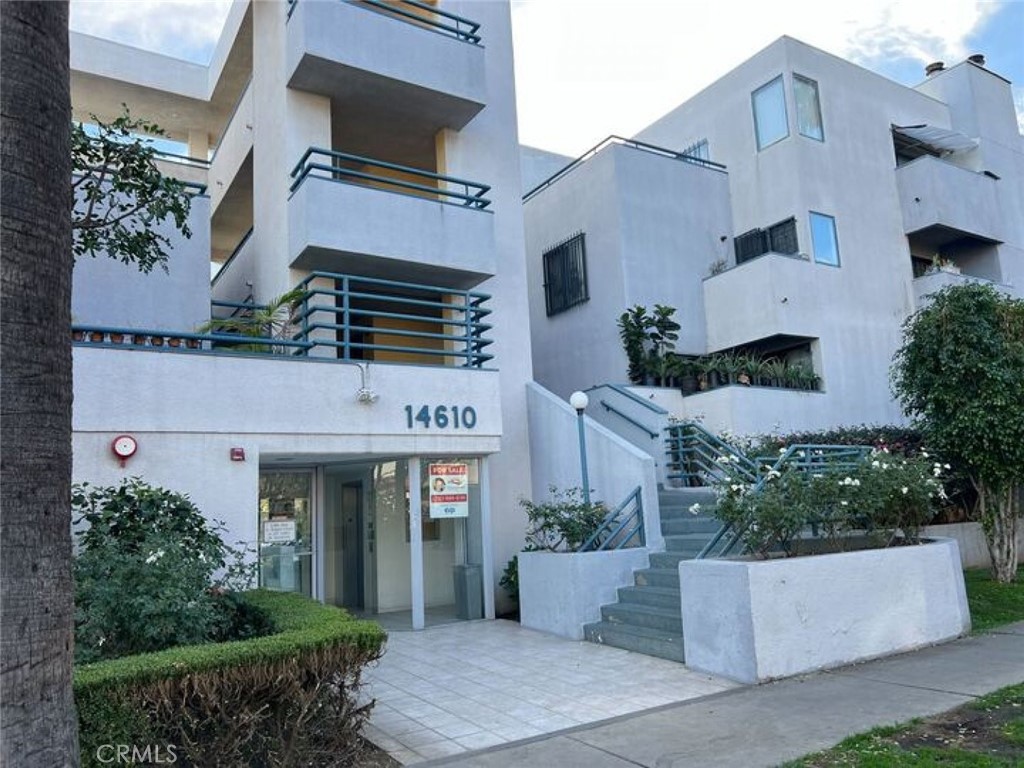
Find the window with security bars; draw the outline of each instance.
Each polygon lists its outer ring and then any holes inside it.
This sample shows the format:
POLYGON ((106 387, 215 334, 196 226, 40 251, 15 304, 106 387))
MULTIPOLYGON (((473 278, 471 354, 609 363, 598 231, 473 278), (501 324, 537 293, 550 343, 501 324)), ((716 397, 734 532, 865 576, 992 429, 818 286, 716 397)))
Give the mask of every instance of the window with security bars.
POLYGON ((799 250, 795 218, 791 218, 772 225, 765 229, 755 229, 738 236, 734 240, 734 247, 736 258, 736 263, 740 264, 769 252, 788 254, 796 254, 799 250))
POLYGON ((544 284, 547 316, 556 315, 589 300, 587 281, 584 233, 580 232, 551 248, 543 253, 544 284))

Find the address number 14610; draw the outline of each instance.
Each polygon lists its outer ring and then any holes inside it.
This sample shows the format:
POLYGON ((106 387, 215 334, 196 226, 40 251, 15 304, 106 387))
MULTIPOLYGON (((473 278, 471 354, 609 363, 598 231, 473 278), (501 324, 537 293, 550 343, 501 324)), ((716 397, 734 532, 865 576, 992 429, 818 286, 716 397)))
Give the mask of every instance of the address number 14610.
POLYGON ((408 429, 412 429, 417 426, 417 422, 425 428, 435 427, 441 429, 452 428, 457 429, 461 428, 472 429, 477 425, 477 415, 475 409, 471 406, 451 406, 439 405, 433 406, 423 405, 417 411, 413 405, 405 405, 408 429))

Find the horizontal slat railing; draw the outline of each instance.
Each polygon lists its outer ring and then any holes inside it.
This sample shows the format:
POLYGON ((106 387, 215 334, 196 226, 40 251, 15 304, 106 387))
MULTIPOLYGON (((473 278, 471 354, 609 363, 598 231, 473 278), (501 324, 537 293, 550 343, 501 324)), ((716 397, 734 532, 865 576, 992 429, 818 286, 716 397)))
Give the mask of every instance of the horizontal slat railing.
POLYGON ((309 177, 322 178, 341 183, 357 184, 387 191, 405 193, 447 204, 469 207, 480 210, 486 209, 492 201, 483 196, 491 189, 488 185, 365 157, 316 147, 308 148, 290 174, 293 181, 289 189, 293 194, 309 177), (392 171, 415 180, 388 175, 380 171, 392 171))
MULTIPOLYGON (((486 335, 494 327, 485 320, 491 313, 488 294, 460 289, 315 271, 297 285, 302 294, 291 311, 285 330, 273 338, 262 335, 257 327, 250 337, 245 330, 204 333, 82 325, 73 326, 74 342, 89 345, 159 348, 185 352, 209 352, 266 351, 327 360, 334 359, 374 362, 404 362, 481 369, 495 357, 485 350, 494 342, 486 335)), ((247 317, 267 308, 251 301, 211 301, 211 314, 215 320, 229 320, 244 327, 247 317)))
POLYGON ((642 547, 646 543, 643 519, 642 488, 638 486, 613 510, 606 515, 598 529, 579 547, 578 552, 604 551, 623 549, 629 547, 642 547))
POLYGON ((492 311, 483 304, 491 297, 480 292, 315 271, 298 284, 305 295, 292 321, 301 328, 296 337, 335 348, 342 359, 357 359, 355 352, 377 351, 437 359, 440 364, 449 359, 460 361, 461 367, 481 368, 494 357, 483 350, 493 342, 484 335, 493 328, 485 319, 492 311), (401 322, 425 324, 433 329, 401 327, 401 322), (384 342, 373 339, 377 335, 387 338, 384 342), (326 332, 334 338, 324 338, 326 332))

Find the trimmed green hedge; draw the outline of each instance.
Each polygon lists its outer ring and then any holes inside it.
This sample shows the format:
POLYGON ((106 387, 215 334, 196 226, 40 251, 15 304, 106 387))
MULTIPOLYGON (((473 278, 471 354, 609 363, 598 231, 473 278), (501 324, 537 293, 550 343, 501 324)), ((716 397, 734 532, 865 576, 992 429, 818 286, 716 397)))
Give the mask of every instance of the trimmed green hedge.
POLYGON ((375 622, 356 620, 343 610, 294 594, 258 590, 245 593, 244 600, 269 614, 277 633, 242 641, 188 646, 83 665, 75 669, 74 688, 79 719, 82 765, 103 765, 96 752, 103 745, 161 746, 165 751, 171 744, 178 765, 350 765, 359 747, 358 734, 373 704, 358 705, 362 668, 381 657, 387 633, 375 622))

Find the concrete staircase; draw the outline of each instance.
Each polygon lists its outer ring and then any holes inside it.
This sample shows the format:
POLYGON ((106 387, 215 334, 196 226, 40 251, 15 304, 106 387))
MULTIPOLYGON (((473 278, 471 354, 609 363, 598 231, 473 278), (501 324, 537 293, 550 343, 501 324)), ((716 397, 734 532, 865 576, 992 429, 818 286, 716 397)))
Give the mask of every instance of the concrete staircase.
POLYGON ((684 661, 678 566, 681 560, 693 558, 713 536, 721 524, 713 517, 714 492, 706 488, 662 489, 659 494, 661 528, 665 541, 666 551, 650 554, 650 568, 634 571, 634 585, 618 589, 618 603, 602 606, 602 621, 584 626, 586 640, 680 662, 684 661), (701 505, 700 513, 695 515, 688 510, 695 502, 701 505))

